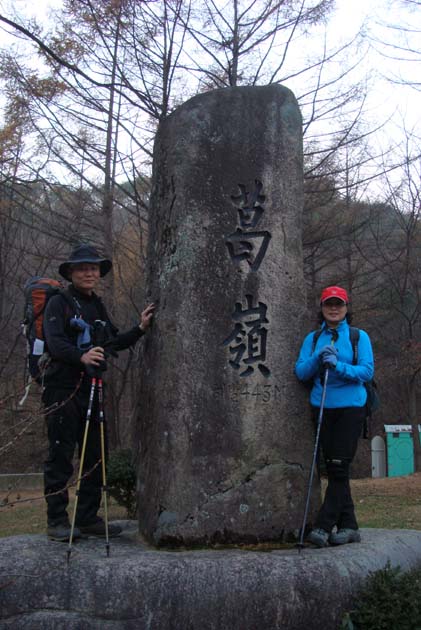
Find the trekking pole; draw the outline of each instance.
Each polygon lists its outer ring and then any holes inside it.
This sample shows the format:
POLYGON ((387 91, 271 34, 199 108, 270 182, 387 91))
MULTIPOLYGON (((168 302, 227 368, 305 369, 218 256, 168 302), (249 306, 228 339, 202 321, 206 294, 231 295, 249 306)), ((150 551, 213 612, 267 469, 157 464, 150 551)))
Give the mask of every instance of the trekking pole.
POLYGON ((307 495, 302 526, 300 534, 300 539, 297 545, 299 553, 304 546, 304 537, 307 520, 309 506, 314 473, 317 457, 321 427, 322 423, 324 405, 325 401, 329 369, 325 367, 322 395, 318 418, 315 442, 312 463, 310 471, 307 495))
POLYGON ((76 514, 83 469, 88 434, 93 405, 93 402, 97 379, 93 376, 91 383, 91 387, 89 400, 84 434, 81 452, 79 470, 76 487, 75 500, 72 519, 68 550, 67 551, 67 563, 69 563, 72 549, 72 545, 75 525, 76 514))
POLYGON ((106 468, 105 445, 104 419, 103 404, 103 383, 102 378, 98 377, 98 392, 99 414, 100 429, 101 451, 102 479, 102 491, 104 506, 104 514, 106 541, 106 549, 107 557, 109 557, 110 550, 109 539, 108 507, 108 501, 106 477, 106 468))
MULTIPOLYGON (((312 486, 318 450, 322 421, 327 388, 328 376, 328 368, 325 366, 324 378, 321 401, 318 418, 315 443, 312 462, 309 479, 303 522, 300 534, 300 539, 297 545, 299 553, 304 546, 305 525, 306 526, 312 486)), ((331 344, 333 347, 338 338, 338 333, 336 329, 330 330, 332 335, 331 344)))

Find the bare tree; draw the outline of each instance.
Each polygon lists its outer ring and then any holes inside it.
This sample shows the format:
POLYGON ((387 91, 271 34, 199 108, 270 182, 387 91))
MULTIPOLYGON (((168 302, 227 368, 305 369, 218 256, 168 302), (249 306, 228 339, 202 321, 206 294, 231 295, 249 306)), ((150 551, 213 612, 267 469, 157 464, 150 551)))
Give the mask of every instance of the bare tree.
POLYGON ((418 437, 418 413, 420 401, 421 367, 421 205, 420 187, 421 183, 421 165, 417 146, 412 150, 413 138, 407 136, 400 171, 388 171, 383 178, 383 195, 369 208, 369 220, 361 236, 355 243, 365 270, 369 272, 369 290, 364 298, 366 319, 374 334, 381 359, 378 363, 378 371, 384 385, 383 392, 387 407, 400 421, 412 423, 414 430, 414 440, 417 463, 417 470, 421 470, 421 450, 418 437))
POLYGON ((386 60, 382 72, 386 79, 392 83, 402 86, 409 86, 418 91, 421 89, 421 82, 418 78, 419 74, 418 69, 421 59, 421 47, 420 43, 421 29, 421 22, 418 17, 421 4, 420 0, 400 0, 394 4, 395 13, 377 19, 376 23, 369 36, 373 47, 382 58, 386 60))
MULTIPOLYGON (((229 0, 222 5, 214 0, 166 0, 138 2, 134 0, 65 0, 62 10, 56 12, 51 33, 19 16, 0 16, 0 21, 28 44, 38 61, 36 67, 14 51, 3 50, 0 62, 0 79, 6 87, 7 109, 21 112, 25 125, 15 149, 19 154, 19 168, 8 176, 14 204, 0 210, 10 224, 40 235, 31 244, 32 260, 45 270, 50 262, 43 254, 44 241, 49 239, 53 265, 75 239, 88 238, 105 247, 115 262, 114 309, 118 322, 129 323, 143 300, 142 284, 144 243, 147 236, 147 214, 152 144, 157 124, 179 103, 199 91, 220 87, 282 83, 294 89, 304 116, 306 206, 304 218, 306 266, 312 296, 318 294, 320 283, 329 278, 341 278, 351 293, 368 295, 373 290, 369 272, 397 272, 398 262, 389 256, 403 245, 403 229, 397 221, 387 228, 393 195, 374 206, 367 201, 367 182, 377 173, 370 170, 374 152, 369 148, 370 136, 382 122, 369 127, 364 121, 369 80, 360 67, 368 48, 362 32, 346 41, 332 40, 328 29, 333 0, 229 0), (369 254, 374 242, 376 254, 369 254)), ((113 394, 115 418, 132 414, 136 389, 127 374, 136 357, 130 353, 126 360, 116 362, 113 394)), ((407 217, 409 211, 396 201, 396 216, 407 217)), ((118 424, 113 425, 113 441, 119 443, 118 424)), ((418 228, 412 230, 411 243, 418 228)))

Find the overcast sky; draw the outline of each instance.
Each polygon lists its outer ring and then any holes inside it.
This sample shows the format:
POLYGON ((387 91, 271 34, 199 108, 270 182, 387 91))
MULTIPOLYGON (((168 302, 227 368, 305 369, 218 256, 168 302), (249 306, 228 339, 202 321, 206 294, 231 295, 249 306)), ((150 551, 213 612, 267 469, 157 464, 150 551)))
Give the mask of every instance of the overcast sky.
POLYGON ((375 76, 375 88, 372 95, 372 107, 377 114, 380 110, 386 115, 395 114, 396 125, 400 125, 402 117, 406 119, 408 126, 419 125, 421 101, 421 92, 408 87, 398 85, 390 81, 407 80, 419 80, 421 68, 421 6, 416 10, 411 11, 404 9, 400 0, 337 0, 337 9, 334 17, 329 26, 345 35, 354 32, 363 24, 371 40, 371 46, 366 62, 371 71, 375 76), (393 50, 393 45, 410 46, 420 52, 412 54, 401 51, 393 50), (399 27, 413 29, 403 31, 399 27))

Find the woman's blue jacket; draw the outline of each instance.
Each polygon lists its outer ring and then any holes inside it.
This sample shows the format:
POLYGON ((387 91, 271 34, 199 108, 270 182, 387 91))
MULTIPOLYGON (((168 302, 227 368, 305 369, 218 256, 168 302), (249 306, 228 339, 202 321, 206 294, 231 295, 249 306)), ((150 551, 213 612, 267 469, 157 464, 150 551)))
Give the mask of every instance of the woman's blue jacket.
MULTIPOLYGON (((374 374, 374 359, 370 339, 367 333, 360 329, 357 364, 353 366, 353 350, 349 333, 349 326, 346 320, 343 320, 336 329, 338 337, 334 344, 338 351, 336 368, 329 370, 325 402, 325 408, 352 407, 362 407, 366 404, 367 395, 364 383, 371 380, 374 374)), ((295 372, 299 380, 304 381, 314 380, 310 396, 310 404, 319 408, 322 396, 321 366, 319 354, 321 348, 332 343, 332 330, 324 323, 313 353, 312 348, 314 331, 305 337, 295 368, 295 372)))

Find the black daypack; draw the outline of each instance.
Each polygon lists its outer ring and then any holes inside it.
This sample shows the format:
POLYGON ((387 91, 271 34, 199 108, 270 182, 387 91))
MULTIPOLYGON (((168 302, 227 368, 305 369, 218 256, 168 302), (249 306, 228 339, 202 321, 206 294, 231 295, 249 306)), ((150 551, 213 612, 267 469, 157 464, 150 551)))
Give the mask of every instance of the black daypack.
POLYGON ((24 287, 25 306, 24 307, 24 317, 21 325, 22 331, 27 343, 27 368, 31 378, 37 382, 41 382, 43 373, 49 360, 48 350, 46 346, 43 329, 44 313, 48 302, 51 297, 58 294, 62 295, 69 307, 69 317, 73 314, 80 315, 80 310, 76 300, 74 300, 68 291, 64 289, 61 282, 47 277, 34 276, 27 281, 24 287))
MULTIPOLYGON (((364 383, 367 393, 367 399, 366 404, 368 416, 371 417, 372 413, 378 409, 380 405, 380 400, 377 385, 373 378, 371 380, 364 383)), ((354 327, 350 327, 350 339, 353 349, 353 364, 356 365, 358 361, 358 345, 360 334, 359 329, 354 327)))
MULTIPOLYGON (((367 393, 367 399, 366 404, 367 412, 367 416, 371 418, 372 414, 380 407, 380 400, 376 383, 373 379, 364 383, 367 393)), ((358 363, 358 344, 360 336, 360 332, 358 328, 350 326, 349 329, 349 336, 353 351, 353 359, 352 364, 355 365, 358 363)), ((312 349, 312 353, 314 352, 317 341, 323 329, 318 329, 313 333, 312 349)))

